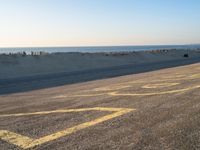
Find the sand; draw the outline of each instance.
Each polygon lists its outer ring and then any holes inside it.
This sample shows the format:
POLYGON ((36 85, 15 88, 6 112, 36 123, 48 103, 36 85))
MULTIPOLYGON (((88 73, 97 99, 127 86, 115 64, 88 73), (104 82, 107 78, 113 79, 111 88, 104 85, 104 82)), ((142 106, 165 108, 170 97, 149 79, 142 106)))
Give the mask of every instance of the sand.
POLYGON ((41 56, 8 56, 0 55, 0 79, 6 79, 10 78, 21 77, 32 76, 40 74, 45 74, 65 72, 70 72, 86 70, 116 66, 126 65, 133 64, 142 64, 152 62, 158 62, 174 60, 179 59, 191 59, 194 57, 200 56, 200 52, 194 50, 189 52, 190 58, 184 58, 183 55, 188 52, 185 50, 170 50, 166 52, 165 51, 143 52, 145 51, 139 52, 135 52, 113 53, 55 53, 47 55, 41 56))

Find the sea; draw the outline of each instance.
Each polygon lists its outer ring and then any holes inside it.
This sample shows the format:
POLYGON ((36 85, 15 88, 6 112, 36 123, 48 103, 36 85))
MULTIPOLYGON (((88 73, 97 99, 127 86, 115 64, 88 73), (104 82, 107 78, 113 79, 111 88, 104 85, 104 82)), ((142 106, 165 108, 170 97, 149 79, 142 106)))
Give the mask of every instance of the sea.
POLYGON ((97 46, 79 47, 39 47, 13 48, 0 48, 0 53, 11 53, 26 52, 27 54, 32 52, 40 52, 40 51, 49 53, 70 52, 80 52, 84 53, 86 52, 90 53, 105 52, 122 52, 141 51, 155 50, 168 49, 200 49, 200 44, 196 44, 198 45, 154 45, 136 46, 97 46))

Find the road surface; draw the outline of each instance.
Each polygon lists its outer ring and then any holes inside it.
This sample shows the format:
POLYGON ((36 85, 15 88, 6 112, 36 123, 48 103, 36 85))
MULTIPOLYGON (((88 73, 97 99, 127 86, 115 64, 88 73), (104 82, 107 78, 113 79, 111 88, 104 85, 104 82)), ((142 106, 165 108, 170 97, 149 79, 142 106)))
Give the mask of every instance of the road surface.
POLYGON ((182 150, 200 149, 200 63, 191 65, 166 69, 143 73, 87 82, 35 90, 33 91, 0 95, 0 149, 4 150, 11 149, 57 150, 76 149, 134 149, 138 150, 143 149, 152 150, 172 149, 182 150))

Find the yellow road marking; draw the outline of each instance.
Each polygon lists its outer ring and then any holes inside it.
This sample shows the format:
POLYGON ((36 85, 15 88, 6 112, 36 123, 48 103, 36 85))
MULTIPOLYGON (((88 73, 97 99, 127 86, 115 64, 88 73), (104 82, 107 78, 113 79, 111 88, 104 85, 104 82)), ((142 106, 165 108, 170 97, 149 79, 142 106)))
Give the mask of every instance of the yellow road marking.
MULTIPOLYGON (((146 93, 120 93, 119 91, 109 92, 97 94, 93 94, 81 95, 82 94, 78 95, 67 95, 64 97, 92 97, 101 95, 116 96, 147 96, 158 95, 171 94, 184 92, 195 89, 200 88, 200 85, 196 85, 198 86, 195 86, 187 88, 173 90, 163 91, 152 92, 146 93)), ((155 88, 157 87, 152 85, 152 87, 150 86, 147 88, 155 88)), ((176 84, 178 84, 177 82, 176 84)), ((175 86, 175 83, 174 84, 175 86)))
POLYGON ((39 115, 45 115, 49 114, 62 113, 76 112, 91 111, 110 111, 110 112, 123 110, 125 108, 111 108, 99 107, 96 107, 92 108, 88 108, 72 109, 63 109, 59 110, 47 111, 34 112, 28 113, 24 113, 10 114, 0 115, 0 117, 15 117, 24 116, 39 115))
MULTIPOLYGON (((92 90, 84 90, 83 92, 99 91, 100 93, 102 90, 102 93, 81 94, 64 95, 60 95, 52 97, 53 98, 58 98, 56 99, 69 97, 71 98, 82 97, 91 97, 105 95, 113 96, 117 96, 118 95, 112 93, 118 93, 119 90, 131 87, 134 86, 130 84, 140 84, 148 82, 153 84, 151 85, 145 85, 141 87, 144 88, 156 88, 167 87, 177 85, 180 83, 153 83, 156 82, 169 82, 185 80, 189 80, 196 79, 200 78, 200 74, 196 73, 197 74, 187 75, 175 75, 175 77, 174 78, 170 78, 155 80, 148 80, 150 81, 142 80, 132 81, 121 83, 116 84, 109 86, 107 86, 96 88, 92 90), (111 92, 112 91, 114 92, 111 92)), ((186 91, 194 88, 186 88, 188 89, 184 89, 169 91, 163 92, 157 93, 159 92, 151 93, 147 93, 141 94, 143 93, 133 94, 122 94, 127 96, 129 96, 127 95, 142 96, 154 95, 163 94, 168 94, 175 93, 181 91, 186 91)))
POLYGON ((200 78, 200 74, 194 74, 189 77, 193 78, 200 78))
POLYGON ((132 84, 137 83, 141 83, 152 82, 150 83, 155 82, 164 82, 175 81, 179 81, 183 80, 181 81, 187 80, 191 80, 200 78, 200 74, 196 73, 198 74, 188 75, 183 75, 183 76, 182 78, 180 74, 179 78, 178 76, 176 77, 177 76, 170 78, 165 77, 167 78, 164 77, 164 79, 148 80, 150 81, 143 80, 139 82, 140 81, 134 82, 135 81, 130 82, 126 82, 130 84, 130 83, 134 83, 132 84))
POLYGON ((181 84, 179 83, 160 83, 158 84, 150 84, 142 86, 142 88, 148 88, 146 89, 153 88, 160 88, 173 86, 181 84))
POLYGON ((1 115, 0 117, 5 117, 12 116, 16 117, 17 116, 23 116, 38 115, 42 115, 54 113, 76 112, 87 111, 105 111, 114 112, 114 113, 101 117, 91 121, 80 124, 75 126, 58 132, 38 139, 33 139, 29 137, 21 135, 5 130, 0 130, 0 139, 20 147, 24 149, 32 148, 39 145, 49 142, 68 135, 76 132, 83 129, 109 120, 123 115, 135 110, 136 109, 120 108, 110 108, 96 107, 94 108, 74 109, 64 110, 44 111, 40 112, 26 113, 15 114, 5 115, 1 115))
POLYGON ((192 87, 182 89, 174 90, 159 92, 142 93, 125 93, 113 92, 109 93, 110 95, 115 96, 148 96, 157 95, 170 94, 184 92, 195 89, 200 88, 200 85, 192 87))
POLYGON ((34 140, 33 139, 26 136, 21 135, 5 130, 0 130, 0 139, 4 140, 5 141, 20 147, 22 148, 26 148, 26 146, 31 144, 31 142, 32 144, 34 140))
POLYGON ((109 91, 118 90, 126 88, 131 87, 130 85, 126 85, 122 86, 119 85, 115 86, 115 85, 111 87, 111 86, 104 87, 96 88, 92 90, 89 91, 109 91))
POLYGON ((75 97, 73 98, 78 97, 90 97, 104 95, 108 93, 97 93, 95 94, 82 94, 78 95, 80 94, 74 95, 61 95, 53 97, 54 98, 59 99, 60 98, 64 98, 68 97, 72 98, 75 97))
POLYGON ((173 79, 171 78, 175 79, 173 78, 179 78, 188 77, 185 75, 175 75, 173 76, 164 76, 161 78, 168 79, 173 79))

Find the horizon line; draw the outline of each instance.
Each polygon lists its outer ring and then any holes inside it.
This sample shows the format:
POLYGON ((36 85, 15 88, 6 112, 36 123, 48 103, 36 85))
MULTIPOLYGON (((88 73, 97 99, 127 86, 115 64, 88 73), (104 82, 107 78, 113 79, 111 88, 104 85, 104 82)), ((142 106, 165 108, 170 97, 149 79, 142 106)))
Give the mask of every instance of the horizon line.
POLYGON ((189 45, 187 46, 192 45, 200 45, 200 43, 196 43, 192 44, 193 43, 189 44, 146 44, 142 45, 140 44, 136 45, 138 44, 132 45, 133 44, 128 45, 130 44, 125 45, 121 44, 123 45, 93 45, 77 46, 73 45, 75 46, 66 46, 68 45, 64 46, 31 46, 33 47, 29 46, 24 46, 8 47, 1 47, 0 45, 1 50, 3 48, 72 48, 87 47, 121 47, 136 46, 185 46, 189 45))

